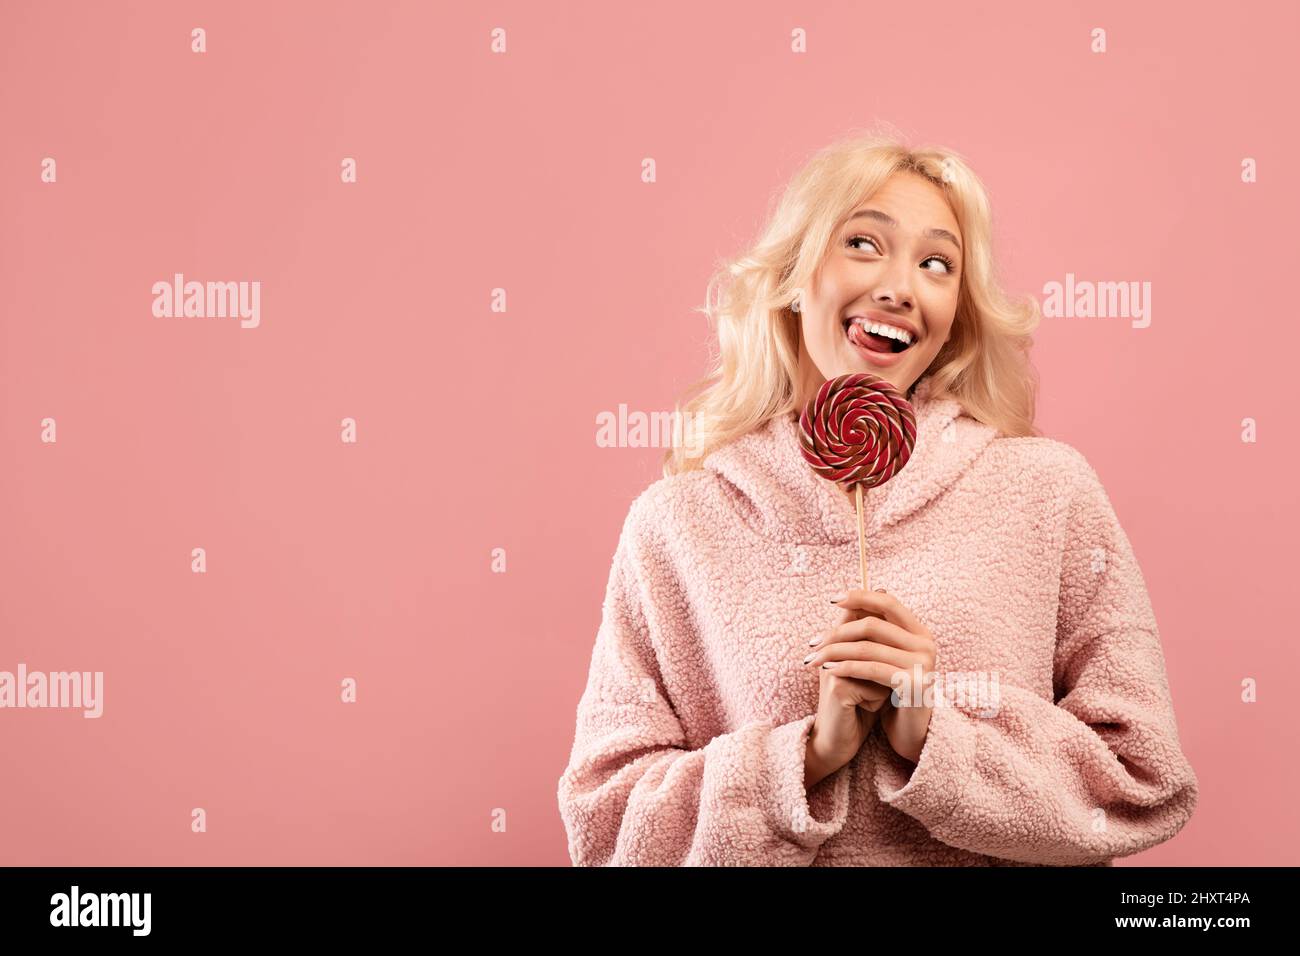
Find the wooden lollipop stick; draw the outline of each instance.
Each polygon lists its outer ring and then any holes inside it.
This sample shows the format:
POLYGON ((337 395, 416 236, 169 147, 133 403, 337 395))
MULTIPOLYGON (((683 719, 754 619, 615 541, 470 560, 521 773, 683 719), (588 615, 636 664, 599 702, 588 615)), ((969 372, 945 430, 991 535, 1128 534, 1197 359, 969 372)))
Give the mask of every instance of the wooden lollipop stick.
POLYGON ((892 478, 910 459, 917 435, 916 413, 909 401, 885 379, 873 373, 847 373, 824 381, 813 398, 806 403, 799 418, 800 451, 816 473, 846 489, 854 488, 858 521, 861 582, 865 591, 869 586, 865 547, 863 484, 876 488, 892 478))
POLYGON ((862 585, 864 591, 869 589, 865 552, 863 518, 863 500, 862 483, 855 484, 859 537, 860 565, 862 585))

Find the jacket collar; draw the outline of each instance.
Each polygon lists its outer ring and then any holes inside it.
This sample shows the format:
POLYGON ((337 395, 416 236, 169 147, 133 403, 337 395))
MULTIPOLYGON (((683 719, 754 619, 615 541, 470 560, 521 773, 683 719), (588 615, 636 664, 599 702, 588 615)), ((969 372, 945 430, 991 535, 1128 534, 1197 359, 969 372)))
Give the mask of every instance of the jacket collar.
MULTIPOLYGON (((775 416, 706 456, 701 467, 719 475, 748 525, 763 536, 780 542, 839 544, 857 540, 858 519, 854 500, 839 486, 816 474, 802 455, 797 412, 775 416)), ((882 486, 863 490, 864 533, 869 537, 904 519, 956 482, 996 436, 996 429, 969 416, 955 396, 934 397, 930 375, 917 382, 910 399, 917 418, 917 438, 907 466, 882 486)))

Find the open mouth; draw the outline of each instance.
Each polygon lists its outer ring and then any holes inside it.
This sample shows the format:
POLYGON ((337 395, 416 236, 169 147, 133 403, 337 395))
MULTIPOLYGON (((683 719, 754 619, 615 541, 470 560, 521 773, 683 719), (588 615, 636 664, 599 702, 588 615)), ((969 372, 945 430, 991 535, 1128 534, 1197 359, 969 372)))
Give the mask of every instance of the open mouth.
POLYGON ((869 322, 859 319, 846 318, 843 322, 846 336, 850 343, 867 350, 882 353, 901 353, 914 345, 916 340, 908 333, 880 323, 869 322))

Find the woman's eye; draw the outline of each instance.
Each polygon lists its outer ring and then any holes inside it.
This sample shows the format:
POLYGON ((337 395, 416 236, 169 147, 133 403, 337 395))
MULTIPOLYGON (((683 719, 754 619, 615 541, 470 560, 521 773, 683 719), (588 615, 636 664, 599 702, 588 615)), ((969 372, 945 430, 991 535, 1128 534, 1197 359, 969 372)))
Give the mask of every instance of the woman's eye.
MULTIPOLYGON (((939 255, 932 255, 922 262, 928 262, 932 260, 938 261, 946 267, 946 271, 939 274, 952 274, 955 270, 955 263, 950 259, 945 256, 939 255)), ((856 235, 846 241, 846 245, 855 249, 860 248, 854 243, 863 242, 869 242, 879 253, 879 247, 874 239, 870 237, 861 235, 856 235)))

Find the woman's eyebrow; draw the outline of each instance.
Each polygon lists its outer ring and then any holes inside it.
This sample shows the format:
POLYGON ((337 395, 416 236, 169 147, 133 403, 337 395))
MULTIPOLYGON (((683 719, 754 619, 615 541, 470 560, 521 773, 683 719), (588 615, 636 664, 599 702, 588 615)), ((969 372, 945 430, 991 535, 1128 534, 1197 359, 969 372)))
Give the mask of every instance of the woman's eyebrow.
MULTIPOLYGON (((896 230, 900 224, 890 216, 882 211, 874 209, 865 209, 855 212, 848 221, 860 218, 868 218, 878 220, 896 230)), ((946 230, 937 228, 929 228, 922 233, 924 238, 942 239, 951 242, 961 252, 961 243, 954 234, 946 230)))

